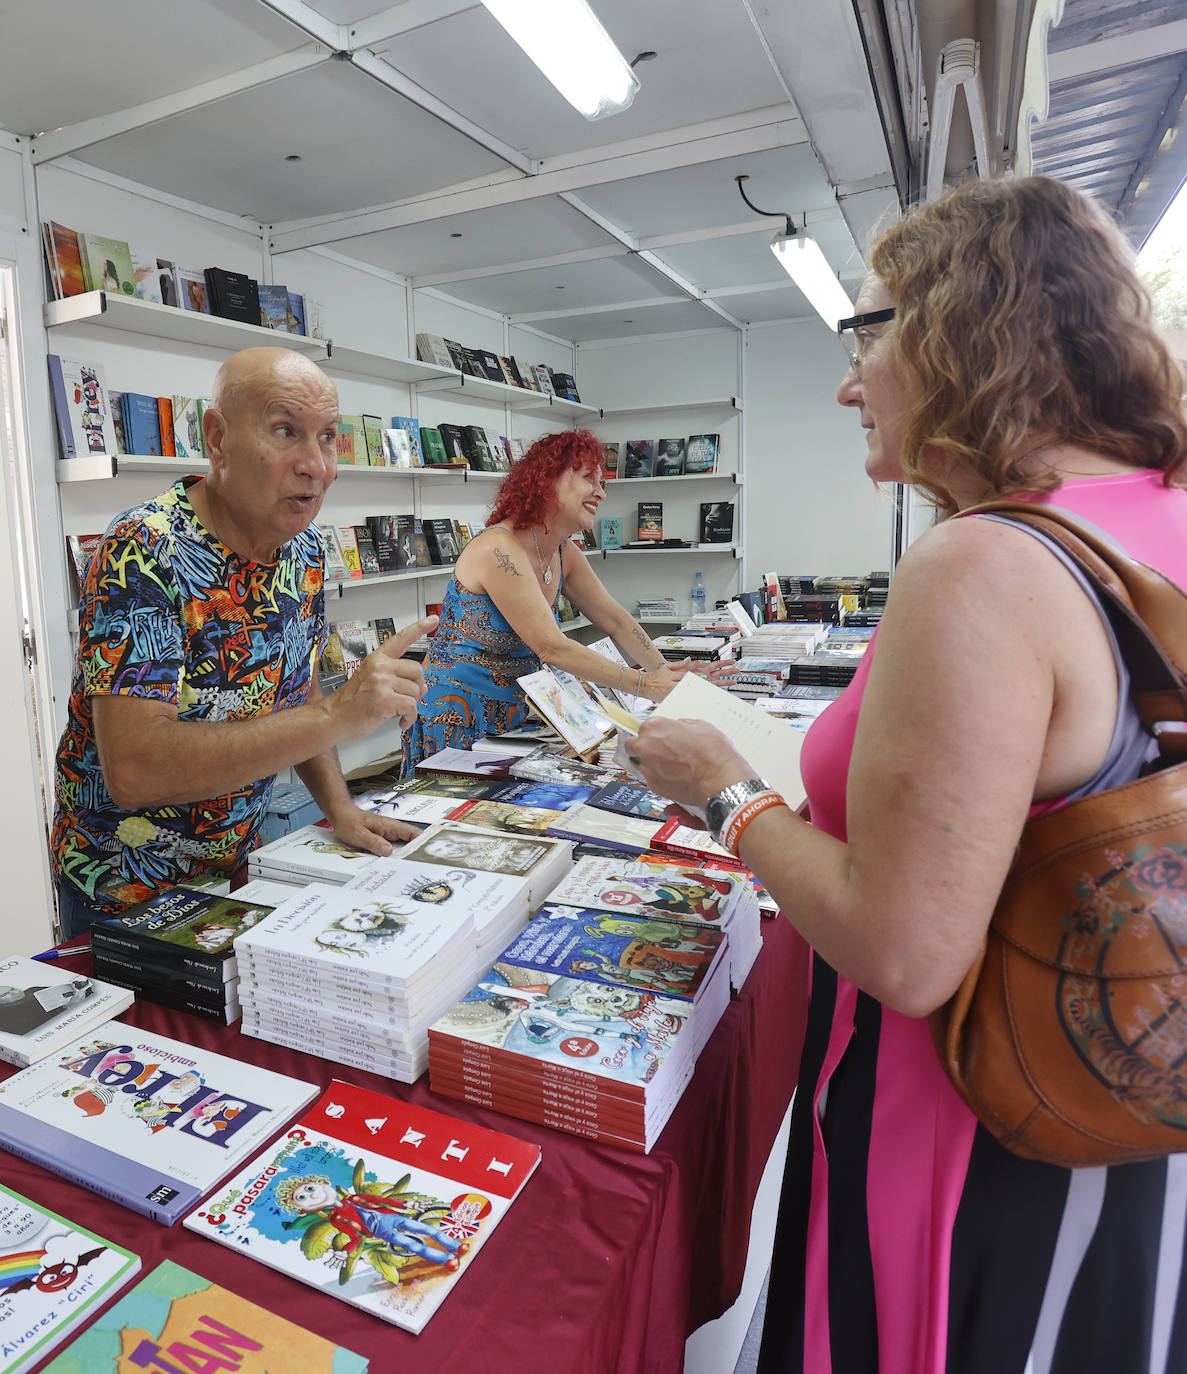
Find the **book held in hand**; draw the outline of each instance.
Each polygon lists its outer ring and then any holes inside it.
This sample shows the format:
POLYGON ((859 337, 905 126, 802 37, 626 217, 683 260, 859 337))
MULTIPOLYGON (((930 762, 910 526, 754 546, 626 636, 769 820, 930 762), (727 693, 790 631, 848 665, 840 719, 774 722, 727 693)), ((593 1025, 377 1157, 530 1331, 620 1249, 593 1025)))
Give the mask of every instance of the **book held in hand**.
MULTIPOLYGON (((92 1318, 114 1292, 139 1271, 142 1263, 137 1255, 0 1185, 0 1369, 6 1374, 17 1374, 42 1360, 77 1328, 92 1318)), ((102 1365, 75 1365, 78 1374, 96 1374, 102 1365)), ((53 1369, 71 1368, 55 1361, 53 1369)))
POLYGON ((539 1146, 357 1086, 335 1081, 311 1110, 272 1148, 243 1169, 218 1196, 186 1218, 186 1227, 404 1329, 418 1333, 446 1299, 534 1171, 540 1159, 539 1146))
POLYGON ((545 667, 536 672, 519 677, 517 681, 532 706, 575 752, 580 754, 595 747, 611 733, 613 725, 597 708, 594 702, 584 691, 577 680, 545 667))
POLYGON ((121 1374, 131 1367, 168 1374, 198 1370, 251 1374, 288 1371, 313 1374, 367 1374, 370 1361, 169 1260, 165 1260, 99 1318, 46 1368, 45 1374, 121 1374))
POLYGON ((315 1086, 155 1033, 110 1020, 0 1084, 0 1146, 70 1180, 169 1226, 316 1095, 315 1086))

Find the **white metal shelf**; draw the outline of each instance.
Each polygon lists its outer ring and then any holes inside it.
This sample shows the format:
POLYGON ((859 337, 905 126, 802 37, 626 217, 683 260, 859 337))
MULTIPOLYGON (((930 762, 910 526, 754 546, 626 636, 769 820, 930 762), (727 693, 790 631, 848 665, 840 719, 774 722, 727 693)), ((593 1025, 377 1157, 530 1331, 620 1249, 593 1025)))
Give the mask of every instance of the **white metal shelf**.
POLYGON ((728 481, 736 486, 742 485, 744 479, 740 473, 732 472, 721 472, 685 474, 661 476, 622 478, 615 478, 605 484, 607 495, 620 491, 625 486, 633 487, 645 484, 662 484, 666 485, 685 482, 728 481))
POLYGON ((348 590, 388 583, 423 580, 436 576, 447 576, 452 573, 454 564, 447 564, 396 571, 365 574, 361 577, 353 578, 324 583, 327 594, 333 588, 337 588, 339 598, 348 590))
POLYGON ((468 374, 435 369, 445 375, 442 379, 423 383, 421 392, 431 393, 445 391, 464 400, 505 405, 518 412, 547 416, 551 418, 584 419, 590 422, 598 420, 602 413, 599 407, 551 396, 531 390, 472 376, 468 374))
POLYGON ((327 356, 327 341, 273 330, 260 325, 249 324, 105 291, 92 291, 44 305, 44 322, 48 328, 75 325, 105 327, 228 351, 261 344, 279 345, 306 353, 319 360, 327 356))
POLYGON ((585 616, 579 616, 573 620, 560 622, 559 626, 562 631, 567 634, 577 630, 591 626, 593 622, 585 616))
POLYGON ((680 547, 645 548, 645 547, 607 549, 590 552, 601 552, 604 558, 612 555, 637 554, 652 557, 663 555, 716 554, 727 554, 736 559, 740 559, 743 555, 742 547, 729 544, 709 544, 703 543, 680 547))
POLYGON ((602 419, 608 419, 622 415, 649 414, 677 411, 715 409, 728 409, 739 412, 743 409, 742 399, 732 396, 689 401, 663 402, 633 406, 602 408, 602 419))
POLYGON ((185 475, 205 473, 208 469, 207 459, 154 455, 94 454, 56 461, 56 476, 59 484, 83 481, 108 480, 122 473, 144 472, 149 473, 165 472, 185 475))
POLYGON ((400 356, 379 354, 352 348, 330 339, 327 359, 323 365, 330 372, 340 371, 354 375, 407 384, 420 384, 432 382, 450 383, 458 375, 451 370, 400 356))

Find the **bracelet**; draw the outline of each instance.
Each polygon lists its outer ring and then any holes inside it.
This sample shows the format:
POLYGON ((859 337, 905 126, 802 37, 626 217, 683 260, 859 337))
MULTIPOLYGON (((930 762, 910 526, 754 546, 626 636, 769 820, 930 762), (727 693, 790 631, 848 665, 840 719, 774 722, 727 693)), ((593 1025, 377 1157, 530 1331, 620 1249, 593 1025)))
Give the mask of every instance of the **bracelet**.
POLYGON ((786 807, 787 803, 778 792, 772 790, 759 793, 745 801, 730 814, 722 828, 721 845, 739 858, 738 846, 743 832, 753 819, 764 811, 776 806, 786 807))
POLYGON ((638 689, 636 695, 642 697, 645 695, 645 670, 640 668, 638 671, 639 682, 638 683, 638 689))
POLYGON ((621 690, 623 687, 626 669, 626 665, 625 664, 620 667, 619 681, 617 685, 617 690, 621 690))

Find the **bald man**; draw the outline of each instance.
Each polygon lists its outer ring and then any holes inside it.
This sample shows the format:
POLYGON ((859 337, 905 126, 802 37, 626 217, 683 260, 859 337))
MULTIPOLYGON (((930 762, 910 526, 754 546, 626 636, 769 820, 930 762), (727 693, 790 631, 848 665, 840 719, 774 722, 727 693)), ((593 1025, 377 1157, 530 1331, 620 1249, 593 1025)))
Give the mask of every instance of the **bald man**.
POLYGON ((68 937, 196 873, 233 872, 253 846, 278 770, 294 766, 343 842, 381 854, 417 832, 403 822, 362 812, 350 801, 335 746, 367 735, 387 720, 410 724, 425 686, 419 665, 400 658, 411 641, 435 625, 435 617, 410 625, 372 654, 340 690, 323 699, 315 668, 326 639, 321 538, 313 524, 336 472, 337 392, 315 363, 287 349, 268 347, 235 353, 221 368, 202 424, 211 470, 206 478, 184 478, 162 495, 115 518, 91 561, 80 605, 80 635, 66 727, 57 752, 52 850, 63 935, 68 937))

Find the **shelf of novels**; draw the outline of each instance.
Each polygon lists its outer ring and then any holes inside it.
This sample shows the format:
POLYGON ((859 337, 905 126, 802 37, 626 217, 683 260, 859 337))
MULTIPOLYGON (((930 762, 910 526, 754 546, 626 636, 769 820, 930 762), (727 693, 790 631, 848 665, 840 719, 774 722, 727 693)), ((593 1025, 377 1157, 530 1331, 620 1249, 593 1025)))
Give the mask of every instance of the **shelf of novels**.
POLYGON ((673 411, 727 409, 740 412, 743 408, 741 399, 734 396, 687 401, 651 403, 634 406, 602 408, 602 418, 606 419, 630 415, 655 414, 673 411))
POLYGON ((420 387, 421 392, 429 393, 446 392, 461 399, 490 404, 506 405, 514 411, 545 416, 554 419, 571 419, 592 422, 601 418, 602 413, 599 407, 544 394, 539 392, 461 373, 434 368, 435 373, 444 374, 443 379, 424 383, 420 387))
POLYGON ((624 486, 660 485, 667 486, 677 484, 727 481, 736 486, 742 485, 744 480, 742 475, 736 472, 720 472, 683 474, 642 477, 615 478, 606 484, 607 496, 621 492, 624 486))
POLYGON ((325 583, 326 594, 330 594, 332 588, 337 588, 340 599, 346 591, 387 583, 420 581, 436 576, 448 576, 452 571, 454 564, 419 567, 397 571, 364 574, 360 577, 338 580, 325 583))
POLYGON ((245 323, 105 291, 94 291, 46 303, 43 308, 45 327, 79 326, 101 327, 231 351, 255 345, 283 345, 323 361, 327 354, 327 341, 303 335, 280 333, 264 326, 245 323))

